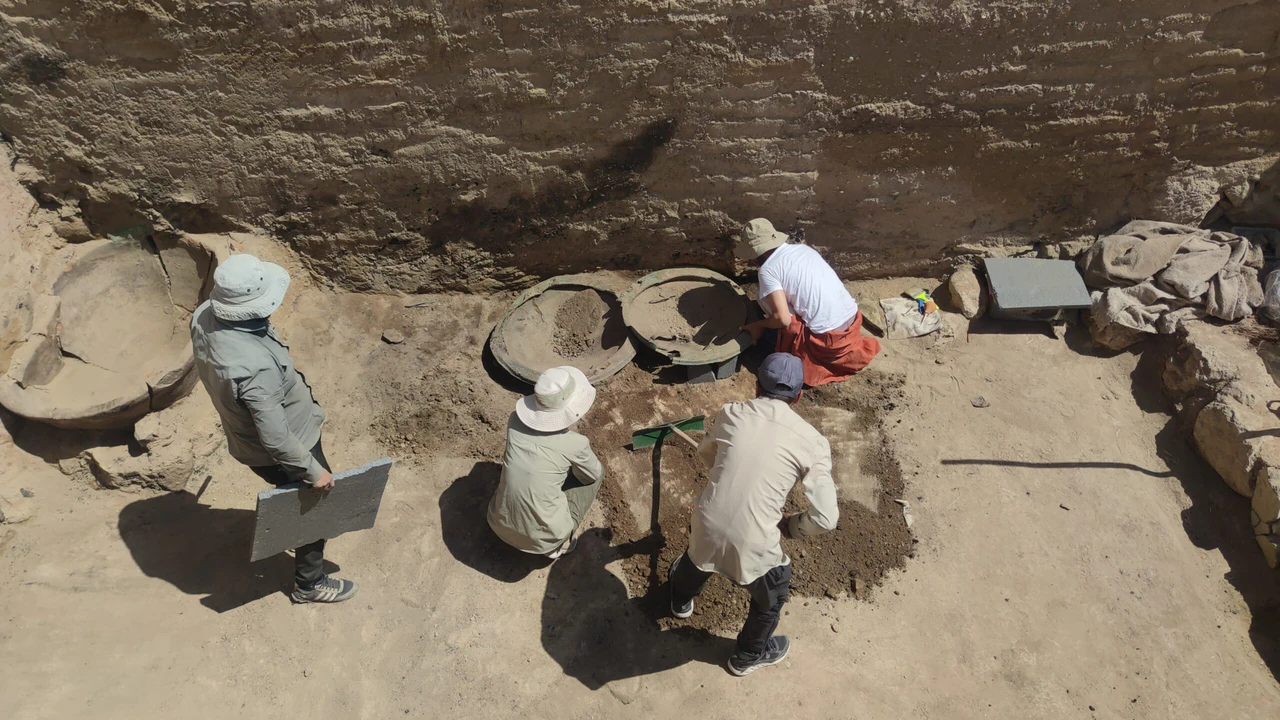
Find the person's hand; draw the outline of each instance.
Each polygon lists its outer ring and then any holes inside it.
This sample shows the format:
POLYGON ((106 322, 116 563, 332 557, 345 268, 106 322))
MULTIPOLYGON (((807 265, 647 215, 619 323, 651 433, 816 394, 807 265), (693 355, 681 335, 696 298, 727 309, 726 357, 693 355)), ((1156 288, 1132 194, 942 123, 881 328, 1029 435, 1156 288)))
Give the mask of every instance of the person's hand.
POLYGON ((322 492, 327 492, 333 488, 335 483, 334 479, 331 473, 327 470, 323 470, 320 478, 312 484, 314 490, 322 492))
POLYGON ((790 522, 794 514, 784 514, 778 525, 778 527, 783 537, 790 539, 793 537, 790 530, 790 522))
POLYGON ((739 329, 749 331, 752 340, 752 344, 758 343, 764 331, 762 324, 758 321, 742 325, 739 329))

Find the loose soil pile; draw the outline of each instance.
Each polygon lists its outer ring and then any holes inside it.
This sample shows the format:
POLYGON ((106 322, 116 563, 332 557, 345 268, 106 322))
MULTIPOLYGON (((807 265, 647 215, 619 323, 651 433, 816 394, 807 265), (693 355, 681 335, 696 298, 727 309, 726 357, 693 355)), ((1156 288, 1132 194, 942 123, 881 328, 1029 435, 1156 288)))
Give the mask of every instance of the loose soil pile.
POLYGON ((629 335, 617 298, 594 289, 577 286, 565 286, 551 289, 517 307, 506 320, 502 332, 506 350, 513 358, 539 373, 555 366, 573 365, 590 377, 609 366, 629 335))
MULTIPOLYGON (((840 499, 840 524, 835 531, 810 540, 782 540, 793 565, 792 595, 802 597, 853 595, 856 580, 866 589, 879 583, 890 569, 900 567, 913 542, 894 498, 902 497, 903 480, 879 417, 901 403, 901 379, 869 371, 845 383, 809 392, 796 409, 804 417, 820 406, 845 408, 858 418, 851 430, 875 439, 856 462, 863 472, 879 478, 882 516, 858 503, 840 499)), ((663 543, 656 550, 623 559, 623 573, 632 594, 648 598, 651 613, 667 626, 690 626, 714 632, 734 632, 742 625, 749 600, 747 593, 723 577, 713 575, 699 599, 694 617, 681 621, 669 617, 665 579, 670 565, 687 548, 690 510, 708 479, 691 446, 674 436, 652 451, 640 451, 651 470, 643 484, 612 472, 598 495, 617 544, 659 534, 663 543), (657 527, 652 527, 652 468, 655 458, 661 467, 657 527)), ((628 419, 590 434, 599 454, 629 442, 631 428, 647 424, 657 408, 669 420, 703 412, 712 417, 722 403, 753 397, 754 377, 743 371, 726 381, 707 385, 655 385, 652 377, 633 368, 603 390, 597 403, 600 413, 628 419)), ((798 482, 788 503, 788 511, 800 511, 808 506, 798 482)))
POLYGON ((602 332, 605 317, 610 307, 596 290, 583 290, 576 293, 561 305, 555 316, 553 342, 553 350, 562 357, 577 358, 601 348, 602 332))
POLYGON ((746 307, 744 299, 725 283, 706 280, 678 280, 650 287, 638 295, 628 309, 628 316, 635 331, 646 338, 661 343, 690 344, 702 347, 727 343, 736 337, 742 324, 746 322, 746 307))

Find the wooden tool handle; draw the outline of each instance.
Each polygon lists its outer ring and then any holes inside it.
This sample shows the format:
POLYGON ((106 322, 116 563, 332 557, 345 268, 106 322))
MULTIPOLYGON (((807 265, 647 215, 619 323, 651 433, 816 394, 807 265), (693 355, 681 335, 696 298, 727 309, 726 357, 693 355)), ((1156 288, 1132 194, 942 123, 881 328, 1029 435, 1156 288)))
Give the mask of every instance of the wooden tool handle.
POLYGON ((699 444, 683 431, 673 425, 668 427, 675 433, 686 441, 697 450, 699 444))

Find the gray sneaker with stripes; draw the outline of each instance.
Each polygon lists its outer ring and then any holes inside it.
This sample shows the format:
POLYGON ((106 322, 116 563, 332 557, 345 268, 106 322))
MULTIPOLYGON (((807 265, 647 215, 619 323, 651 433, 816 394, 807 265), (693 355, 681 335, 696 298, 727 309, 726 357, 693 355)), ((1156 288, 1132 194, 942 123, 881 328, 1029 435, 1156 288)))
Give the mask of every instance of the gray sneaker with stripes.
POLYGON ((358 590, 357 582, 324 576, 311 590, 304 590, 295 586, 290 598, 295 603, 335 603, 347 600, 355 596, 358 590))

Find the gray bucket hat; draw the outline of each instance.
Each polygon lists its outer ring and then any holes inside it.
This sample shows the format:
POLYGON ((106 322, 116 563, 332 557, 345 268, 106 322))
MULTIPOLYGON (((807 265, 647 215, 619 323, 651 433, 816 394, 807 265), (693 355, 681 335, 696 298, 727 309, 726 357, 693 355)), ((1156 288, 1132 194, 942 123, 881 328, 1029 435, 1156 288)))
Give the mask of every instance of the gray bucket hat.
POLYGON ((239 253, 220 263, 214 273, 214 285, 210 295, 211 308, 217 318, 228 321, 254 320, 269 317, 283 302, 290 280, 288 272, 278 265, 262 261, 251 255, 239 253))

